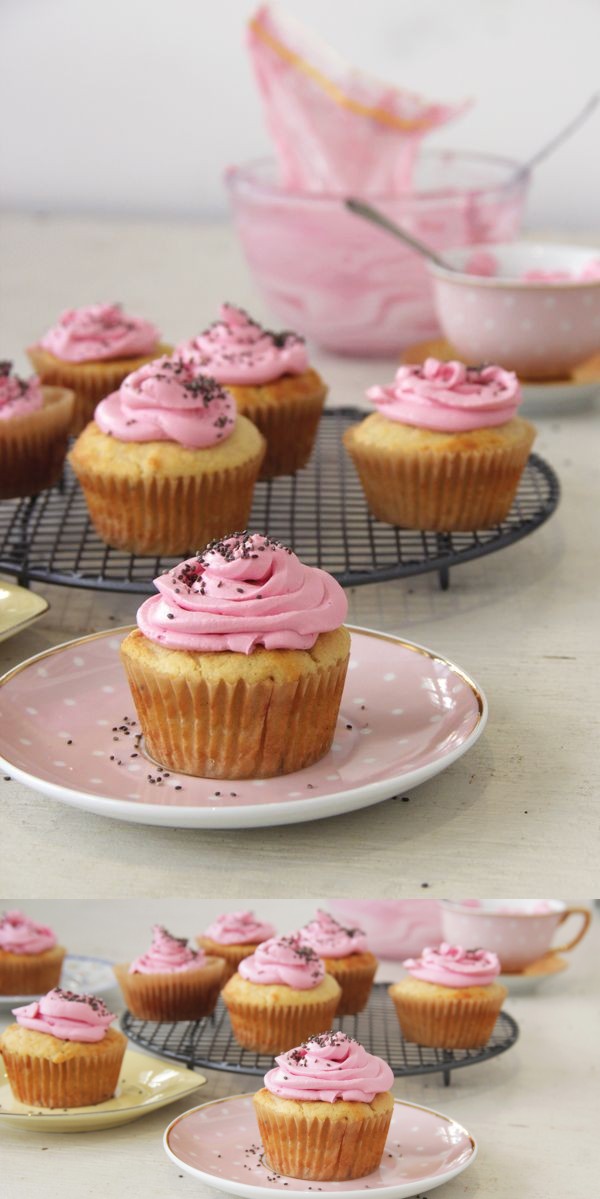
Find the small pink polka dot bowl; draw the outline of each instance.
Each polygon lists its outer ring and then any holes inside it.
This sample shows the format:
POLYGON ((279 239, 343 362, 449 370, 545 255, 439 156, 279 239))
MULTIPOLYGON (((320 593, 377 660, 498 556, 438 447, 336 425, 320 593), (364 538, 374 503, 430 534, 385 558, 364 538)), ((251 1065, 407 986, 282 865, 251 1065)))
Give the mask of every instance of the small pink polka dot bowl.
POLYGON ((495 363, 514 370, 524 379, 560 379, 568 376, 573 368, 600 349, 600 252, 598 248, 522 241, 504 245, 467 247, 443 252, 453 271, 430 264, 437 315, 444 335, 468 364, 495 363))

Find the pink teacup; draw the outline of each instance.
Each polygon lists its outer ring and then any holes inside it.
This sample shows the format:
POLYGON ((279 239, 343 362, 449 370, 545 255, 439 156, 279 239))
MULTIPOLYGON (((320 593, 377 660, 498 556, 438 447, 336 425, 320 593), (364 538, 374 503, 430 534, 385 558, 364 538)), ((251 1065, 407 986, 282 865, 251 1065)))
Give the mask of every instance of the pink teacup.
POLYGON ((592 914, 585 908, 569 907, 560 900, 517 899, 513 900, 480 900, 444 901, 440 904, 444 940, 449 943, 462 945, 466 948, 482 947, 498 954, 503 972, 518 973, 548 953, 563 953, 577 945, 588 929, 592 914), (582 924, 573 939, 562 945, 551 945, 555 930, 572 915, 580 915, 582 924))

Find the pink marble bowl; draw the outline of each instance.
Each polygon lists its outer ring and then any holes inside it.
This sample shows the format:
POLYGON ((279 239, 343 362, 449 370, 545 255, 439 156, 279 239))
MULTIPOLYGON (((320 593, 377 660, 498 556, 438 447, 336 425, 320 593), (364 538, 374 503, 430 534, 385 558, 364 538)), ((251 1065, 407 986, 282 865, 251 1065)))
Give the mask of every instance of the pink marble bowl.
POLYGON ((471 246, 444 252, 444 258, 458 270, 445 270, 430 263, 437 315, 445 337, 468 364, 497 363, 516 372, 524 379, 558 379, 568 377, 573 368, 600 349, 600 279, 578 279, 580 272, 600 257, 599 248, 535 242, 514 242, 510 244, 471 246), (490 253, 495 261, 495 275, 468 274, 468 263, 480 254, 489 260, 490 253), (567 272, 574 277, 560 282, 526 280, 522 276, 532 270, 567 272))

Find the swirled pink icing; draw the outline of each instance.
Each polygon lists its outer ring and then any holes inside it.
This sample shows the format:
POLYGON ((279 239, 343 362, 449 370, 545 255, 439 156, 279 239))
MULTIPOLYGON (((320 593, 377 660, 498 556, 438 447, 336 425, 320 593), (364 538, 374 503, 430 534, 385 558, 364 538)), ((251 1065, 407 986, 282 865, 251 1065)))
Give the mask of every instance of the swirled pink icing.
POLYGON ((385 387, 375 386, 367 390, 367 395, 381 414, 388 419, 409 425, 447 433, 460 432, 504 424, 514 417, 521 399, 521 390, 517 375, 498 366, 468 367, 457 361, 443 362, 429 357, 422 365, 403 365, 397 370, 393 385, 385 387))
POLYGON ((201 967, 206 963, 206 956, 203 950, 194 950, 188 946, 186 938, 179 938, 172 936, 162 925, 154 925, 153 930, 152 944, 149 950, 130 963, 129 973, 151 974, 156 973, 178 973, 201 967))
POLYGON ((159 333, 155 326, 145 319, 124 313, 119 303, 107 304, 98 304, 65 310, 60 316, 57 324, 47 331, 40 341, 40 346, 63 361, 78 362, 146 356, 153 353, 159 343, 159 333))
POLYGON ((221 306, 219 319, 196 337, 179 345, 176 349, 181 353, 195 357, 201 370, 225 385, 262 385, 288 374, 300 374, 308 368, 308 358, 304 339, 291 331, 273 332, 265 329, 240 308, 226 303, 221 306))
POLYGON ((39 1000, 31 1004, 12 1010, 18 1024, 33 1031, 51 1035, 61 1040, 84 1042, 88 1043, 102 1041, 109 1026, 117 1018, 109 1010, 101 999, 92 995, 75 993, 55 987, 39 1000))
POLYGON ((227 650, 249 654, 259 645, 269 649, 310 649, 321 633, 336 629, 342 624, 347 612, 346 596, 340 585, 327 572, 302 564, 292 551, 273 540, 259 534, 236 533, 222 541, 211 543, 203 553, 182 563, 154 580, 159 593, 144 602, 137 613, 137 623, 144 635, 167 648, 203 652, 227 650))
POLYGON ((274 936, 276 931, 274 926, 269 923, 258 920, 252 911, 244 910, 221 914, 206 930, 204 936, 223 945, 244 944, 258 944, 274 936))
POLYGON ((18 910, 14 909, 5 912, 0 918, 0 950, 18 955, 26 955, 43 953, 56 945, 56 936, 50 928, 34 921, 18 910))
POLYGON ((26 381, 13 373, 11 361, 0 361, 0 421, 7 420, 13 417, 26 415, 40 409, 43 405, 43 393, 39 379, 34 375, 26 381))
POLYGON ((300 1046, 276 1057, 277 1066, 270 1070, 264 1078, 265 1087, 274 1094, 286 1099, 329 1102, 344 1101, 371 1103, 376 1095, 388 1091, 394 1083, 393 1072, 386 1061, 367 1052, 364 1047, 341 1031, 324 1033, 310 1038, 300 1046))
POLYGON ((201 374, 192 359, 164 356, 145 365, 126 377, 119 389, 100 402, 94 413, 94 419, 102 431, 122 441, 141 442, 160 440, 174 441, 185 447, 196 449, 214 446, 232 434, 236 419, 236 406, 233 397, 213 379, 201 374))
POLYGON ((273 937, 260 944, 254 953, 240 962, 238 969, 241 976, 248 981, 259 984, 280 984, 299 990, 313 989, 320 984, 325 976, 324 966, 317 954, 308 946, 302 944, 298 935, 294 934, 288 937, 273 937))
POLYGON ((303 943, 309 945, 320 957, 340 959, 355 954, 367 952, 368 948, 366 935, 360 928, 347 928, 341 925, 335 918, 325 911, 318 909, 315 918, 299 930, 299 935, 303 943))
POLYGON ((485 986, 493 982, 500 973, 500 963, 496 954, 480 948, 466 950, 443 942, 437 947, 426 947, 417 959, 409 958, 402 963, 412 976, 420 980, 452 988, 461 988, 473 986, 485 986))

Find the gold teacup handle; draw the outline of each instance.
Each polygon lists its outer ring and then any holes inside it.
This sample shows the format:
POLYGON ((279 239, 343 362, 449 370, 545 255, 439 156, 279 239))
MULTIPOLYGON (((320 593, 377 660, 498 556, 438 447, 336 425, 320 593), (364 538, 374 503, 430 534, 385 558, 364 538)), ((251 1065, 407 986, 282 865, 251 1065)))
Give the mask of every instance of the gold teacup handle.
POLYGON ((559 924, 563 923, 572 915, 580 915, 583 919, 582 925, 573 939, 563 945, 557 946, 552 946, 550 952, 555 953, 562 953, 572 949, 581 941, 588 929, 591 921, 591 913, 588 909, 580 907, 568 908, 561 914, 559 924))

